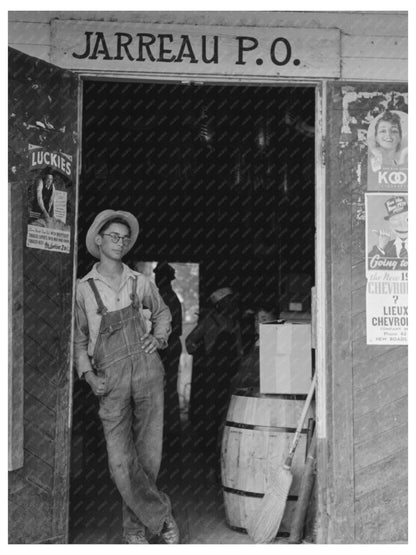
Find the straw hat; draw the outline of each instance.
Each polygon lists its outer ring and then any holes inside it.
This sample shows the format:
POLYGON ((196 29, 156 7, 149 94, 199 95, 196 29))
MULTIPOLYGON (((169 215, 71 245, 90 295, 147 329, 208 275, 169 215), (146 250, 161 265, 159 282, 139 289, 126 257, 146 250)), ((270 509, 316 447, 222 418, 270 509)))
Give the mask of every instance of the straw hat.
POLYGON ((224 298, 229 295, 232 295, 233 292, 232 292, 231 288, 225 287, 217 290, 213 292, 210 296, 210 300, 211 300, 213 304, 216 304, 224 298))
POLYGON ((385 202, 385 206, 387 211, 387 216, 384 217, 385 220, 389 220, 391 217, 404 212, 408 212, 408 204, 406 198, 403 196, 396 196, 389 199, 385 202))
POLYGON ((98 246, 95 242, 95 239, 99 232, 106 222, 115 218, 118 218, 124 220, 131 230, 131 240, 125 251, 125 255, 132 248, 136 241, 139 233, 139 224, 137 219, 129 212, 118 210, 107 209, 99 213, 94 220, 87 233, 86 238, 86 245, 87 249, 92 256, 99 259, 100 255, 98 246))

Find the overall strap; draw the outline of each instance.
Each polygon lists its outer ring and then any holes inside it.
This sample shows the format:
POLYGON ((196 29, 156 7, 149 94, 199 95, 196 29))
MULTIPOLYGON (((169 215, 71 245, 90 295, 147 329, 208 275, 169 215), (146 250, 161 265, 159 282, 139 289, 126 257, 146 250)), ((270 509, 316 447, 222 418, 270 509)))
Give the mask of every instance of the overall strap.
POLYGON ((103 302, 93 278, 90 278, 87 280, 94 294, 98 307, 97 313, 101 315, 105 315, 108 311, 103 302))
POLYGON ((140 308, 140 301, 137 295, 137 283, 138 279, 136 275, 133 279, 132 292, 130 295, 130 297, 132 301, 133 306, 136 308, 140 308))

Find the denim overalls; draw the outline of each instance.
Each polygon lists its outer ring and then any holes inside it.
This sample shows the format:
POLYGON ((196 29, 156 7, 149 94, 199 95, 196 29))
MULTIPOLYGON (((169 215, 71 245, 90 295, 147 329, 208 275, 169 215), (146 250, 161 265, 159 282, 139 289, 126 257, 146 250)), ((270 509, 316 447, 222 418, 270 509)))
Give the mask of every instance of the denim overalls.
POLYGON ((103 426, 107 447, 110 473, 123 499, 123 534, 134 534, 146 527, 152 534, 158 534, 171 511, 169 498, 157 488, 155 483, 161 462, 163 427, 163 392, 164 370, 158 353, 147 354, 142 350, 140 338, 145 334, 146 328, 141 311, 141 304, 137 294, 137 278, 134 278, 130 305, 122 309, 110 312, 105 307, 93 278, 87 280, 94 293, 98 306, 98 313, 102 315, 100 328, 93 355, 93 364, 98 376, 105 379, 105 394, 101 396, 99 413, 103 426))

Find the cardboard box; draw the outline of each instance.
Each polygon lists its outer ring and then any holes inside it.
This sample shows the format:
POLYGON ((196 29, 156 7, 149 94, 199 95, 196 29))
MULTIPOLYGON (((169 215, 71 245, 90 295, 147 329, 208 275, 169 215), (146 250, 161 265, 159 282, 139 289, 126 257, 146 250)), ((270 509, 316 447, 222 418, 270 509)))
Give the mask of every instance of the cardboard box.
POLYGON ((260 393, 271 394, 307 394, 310 387, 312 376, 311 325, 307 323, 286 322, 282 323, 274 322, 260 323, 260 393))

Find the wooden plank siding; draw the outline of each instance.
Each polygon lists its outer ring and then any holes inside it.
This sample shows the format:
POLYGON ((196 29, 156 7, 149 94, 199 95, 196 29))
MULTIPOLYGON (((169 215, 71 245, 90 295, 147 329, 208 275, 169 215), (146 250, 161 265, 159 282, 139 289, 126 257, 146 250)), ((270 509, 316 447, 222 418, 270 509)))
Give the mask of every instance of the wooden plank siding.
POLYGON ((341 76, 342 80, 407 81, 408 70, 407 53, 407 14, 403 12, 371 12, 214 12, 119 12, 115 11, 99 12, 46 12, 9 12, 9 44, 15 48, 48 61, 51 59, 50 25, 51 19, 95 21, 110 21, 164 24, 205 26, 210 25, 226 26, 271 27, 320 28, 324 29, 337 28, 341 30, 340 50, 341 54, 341 76))
POLYGON ((9 181, 9 236, 8 245, 9 255, 8 278, 9 285, 8 306, 9 329, 8 362, 8 470, 15 470, 23 466, 23 443, 24 385, 23 387, 24 375, 23 339, 24 323, 24 312, 23 308, 24 300, 22 268, 23 264, 23 221, 22 217, 23 207, 23 196, 20 187, 9 181))
POLYGON ((387 37, 401 37, 406 38, 408 34, 408 17, 406 12, 348 11, 241 11, 120 11, 113 10, 102 11, 9 11, 8 18, 10 22, 48 24, 52 18, 64 19, 78 19, 90 21, 129 21, 133 22, 201 25, 238 26, 291 27, 323 28, 340 27, 345 33, 356 36, 387 37))
POLYGON ((9 177, 15 189, 19 190, 23 202, 19 220, 24 230, 20 238, 23 251, 23 264, 13 272, 13 281, 21 280, 23 284, 23 309, 24 325, 21 346, 24 370, 24 405, 23 420, 24 448, 23 466, 18 470, 9 473, 9 543, 61 543, 66 541, 68 487, 69 425, 70 365, 74 231, 74 185, 55 175, 55 187, 67 192, 67 221, 71 230, 71 249, 69 254, 25 247, 27 227, 36 171, 29 169, 28 145, 41 143, 47 151, 60 150, 74 157, 76 147, 72 133, 77 123, 77 77, 38 60, 9 49, 9 100, 11 104, 9 114, 9 165, 14 168, 9 177), (38 137, 41 132, 34 124, 38 117, 39 104, 45 110, 50 110, 49 116, 56 129, 61 128, 66 132, 38 137), (35 82, 36 88, 29 85, 35 82))
MULTIPOLYGON (((348 385, 344 383, 346 378, 336 384, 346 395, 352 395, 351 402, 341 404, 333 408, 333 425, 338 429, 342 419, 350 420, 352 427, 352 443, 341 441, 346 454, 337 461, 343 463, 352 461, 353 480, 348 483, 353 492, 354 542, 361 543, 406 542, 407 538, 407 416, 408 406, 407 347, 385 346, 370 346, 366 344, 366 313, 365 240, 365 221, 360 211, 366 186, 366 152, 359 148, 357 137, 352 133, 349 141, 343 135, 339 163, 339 177, 343 187, 348 184, 350 193, 343 199, 350 212, 351 236, 348 228, 344 228, 344 243, 350 237, 349 246, 342 251, 342 259, 332 251, 331 263, 333 267, 339 264, 345 265, 345 257, 349 260, 350 266, 344 270, 350 277, 342 279, 342 285, 349 289, 342 294, 346 297, 342 312, 332 318, 350 321, 350 325, 344 324, 346 334, 350 329, 351 361, 352 373, 348 374, 348 385)), ((342 86, 334 85, 331 97, 331 118, 339 123, 339 136, 330 135, 335 142, 331 147, 334 157, 341 137, 340 117, 342 86)), ((392 90, 406 92, 395 85, 384 84, 377 87, 361 84, 353 87, 356 92, 377 90, 382 95, 392 90)), ((335 482, 334 501, 335 508, 344 503, 345 486, 338 488, 335 482)), ((341 363, 337 360, 332 370, 335 380, 341 363)), ((342 215, 344 210, 331 203, 331 209, 342 215)), ((333 178, 330 187, 341 186, 333 178)), ((346 335, 337 339, 346 341, 346 335)))

